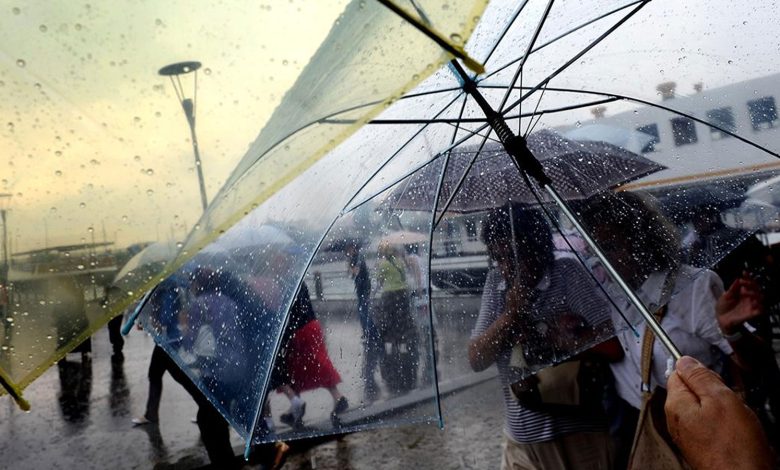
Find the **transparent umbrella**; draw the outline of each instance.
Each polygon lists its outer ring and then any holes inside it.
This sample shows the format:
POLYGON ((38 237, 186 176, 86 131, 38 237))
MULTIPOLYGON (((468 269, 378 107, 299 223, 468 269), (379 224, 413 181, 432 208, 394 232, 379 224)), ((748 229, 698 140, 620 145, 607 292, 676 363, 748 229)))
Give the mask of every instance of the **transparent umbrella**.
MULTIPOLYGON (((259 277, 269 280, 278 294, 269 316, 247 313, 241 318, 265 352, 248 351, 254 375, 245 375, 229 401, 216 380, 198 384, 250 444, 282 438, 297 438, 414 422, 442 423, 441 393, 496 375, 492 369, 468 360, 471 332, 479 336, 487 320, 480 314, 486 291, 503 301, 514 276, 525 272, 524 285, 538 297, 556 274, 555 288, 566 287, 565 295, 539 296, 558 308, 556 315, 533 312, 521 326, 525 336, 515 364, 520 379, 580 353, 615 334, 642 332, 645 318, 675 356, 678 350, 650 314, 699 281, 717 283, 704 266, 686 266, 679 257, 680 228, 667 220, 665 203, 642 193, 666 194, 701 184, 723 184, 738 192, 780 169, 772 130, 777 120, 772 98, 774 81, 763 74, 778 58, 757 47, 777 13, 770 8, 752 5, 723 16, 712 3, 597 1, 575 6, 533 1, 523 3, 492 1, 465 49, 488 69, 484 75, 471 74, 456 62, 438 70, 293 179, 278 175, 260 159, 256 168, 278 184, 256 186, 263 200, 251 208, 252 225, 241 221, 222 236, 270 223, 296 235, 295 250, 276 248, 258 252, 245 280, 259 277), (588 175, 596 192, 563 194, 533 152, 531 135, 544 129, 561 133, 599 121, 637 130, 655 138, 644 155, 660 168, 625 184, 588 175), (505 207, 511 222, 493 223, 501 214, 461 213, 451 209, 458 196, 457 184, 451 197, 442 197, 443 182, 480 177, 477 162, 500 143, 523 184, 515 187, 523 208, 505 207), (305 386, 273 372, 288 363, 298 324, 290 310, 309 304, 324 332, 308 357, 320 357, 322 344, 340 379, 305 386), (430 242, 421 246, 422 276, 411 276, 413 257, 379 241, 401 229, 430 234, 430 242), (381 206, 391 195, 404 193, 404 188, 414 188, 415 209, 381 206), (308 404, 303 414, 275 391, 286 385, 297 388, 308 404), (351 231, 368 241, 335 257, 332 248, 351 231), (503 244, 486 247, 484 234, 496 227, 510 227, 503 244), (561 258, 549 233, 570 240, 574 257, 561 258), (345 412, 329 389, 335 384, 350 403, 345 412), (479 281, 454 288, 440 280, 458 278, 479 281), (454 165, 460 152, 472 155, 464 165, 454 165), (672 19, 686 26, 658 31, 672 19), (634 243, 627 253, 619 251, 630 234, 634 243), (734 48, 754 51, 730 58, 734 48), (513 221, 526 222, 525 230, 515 231, 513 221), (623 237, 612 236, 618 228, 628 233, 623 237)), ((184 249, 196 250, 210 240, 200 232, 222 218, 220 201, 205 214, 184 249)), ((737 230, 720 237, 718 256, 724 256, 751 233, 737 230)), ((355 126, 351 108, 320 119, 319 126, 355 126)), ((270 144, 263 133, 245 160, 256 160, 270 144)), ((221 191, 218 201, 235 199, 234 176, 221 191)), ((696 228, 695 237, 708 238, 715 232, 696 228)), ((290 137, 305 139, 306 129, 290 137)), ((187 370, 186 360, 173 356, 187 370)))
MULTIPOLYGON (((0 282, 11 287, 1 316, 15 320, 4 328, 0 367, 1 383, 16 395, 50 366, 172 271, 162 265, 125 286, 125 293, 102 310, 95 300, 144 241, 179 244, 194 227, 200 242, 217 236, 285 183, 295 178, 396 97, 422 80, 452 55, 466 57, 461 47, 484 8, 484 0, 450 1, 445 8, 427 8, 426 25, 415 10, 401 6, 405 19, 390 9, 396 2, 339 1, 301 5, 284 0, 251 5, 235 2, 195 7, 186 2, 104 8, 93 4, 50 6, 30 5, 9 6, 0 23, 4 35, 0 80, 4 121, 1 135, 3 175, 0 192, 13 195, 3 212, 7 267, 0 282), (57 283, 65 276, 85 297, 85 315, 70 315, 57 308, 57 283), (319 119, 350 108, 351 126, 320 124, 319 119), (207 202, 216 206, 204 224, 196 224, 207 202), (207 201, 229 177, 230 192, 207 201), (305 139, 285 139, 297 129, 305 139), (174 88, 162 73, 175 73, 174 88), (262 138, 253 143, 262 127, 262 138)), ((177 266, 198 252, 190 246, 181 252, 177 266)))

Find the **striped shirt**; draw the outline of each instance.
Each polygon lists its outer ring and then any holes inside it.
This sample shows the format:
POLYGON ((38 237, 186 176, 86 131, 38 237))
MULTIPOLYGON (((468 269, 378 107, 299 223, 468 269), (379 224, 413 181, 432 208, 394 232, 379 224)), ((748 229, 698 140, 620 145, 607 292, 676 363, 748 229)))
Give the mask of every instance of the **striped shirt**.
MULTIPOLYGON (((587 274, 577 261, 569 259, 558 259, 537 287, 530 315, 534 319, 551 319, 560 314, 577 314, 590 325, 603 325, 610 320, 609 309, 604 298, 597 294, 587 274)), ((496 362, 501 382, 505 405, 505 432, 510 438, 519 443, 532 443, 549 441, 570 433, 606 431, 606 424, 602 417, 568 416, 560 413, 552 414, 527 409, 520 405, 511 392, 509 367, 511 348, 499 354, 496 362)), ((482 298, 479 316, 471 335, 472 339, 482 335, 503 312, 505 303, 506 284, 498 269, 491 269, 487 276, 482 298)), ((558 351, 558 359, 562 361, 563 351, 558 351)))

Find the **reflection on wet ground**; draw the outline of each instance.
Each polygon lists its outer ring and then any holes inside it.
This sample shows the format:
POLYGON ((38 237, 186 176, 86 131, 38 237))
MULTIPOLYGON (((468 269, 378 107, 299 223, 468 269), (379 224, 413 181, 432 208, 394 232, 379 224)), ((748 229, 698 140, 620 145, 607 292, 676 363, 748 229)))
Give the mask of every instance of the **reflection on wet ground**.
MULTIPOLYGON (((146 375, 153 344, 152 340, 141 332, 132 332, 124 348, 124 361, 112 361, 107 332, 103 329, 94 336, 92 358, 86 359, 80 354, 71 354, 30 386, 25 392, 33 407, 30 413, 21 412, 8 397, 0 397, 0 456, 15 469, 59 468, 180 469, 198 468, 206 464, 207 457, 199 441, 198 427, 190 420, 196 415, 196 405, 183 389, 166 374, 158 427, 147 426, 133 427, 129 419, 142 413, 146 398, 148 383, 146 375)), ((365 468, 496 468, 500 452, 501 428, 501 397, 493 380, 444 400, 445 428, 441 431, 431 424, 362 432, 327 441, 317 446, 295 445, 284 468, 354 469, 365 468)), ((234 448, 238 451, 244 443, 237 434, 231 432, 234 448)))

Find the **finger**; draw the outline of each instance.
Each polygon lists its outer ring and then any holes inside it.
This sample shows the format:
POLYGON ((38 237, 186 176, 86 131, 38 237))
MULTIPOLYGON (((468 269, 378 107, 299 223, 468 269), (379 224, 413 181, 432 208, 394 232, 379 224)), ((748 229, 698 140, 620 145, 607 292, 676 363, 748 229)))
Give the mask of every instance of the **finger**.
POLYGON ((726 387, 719 375, 707 368, 695 359, 688 356, 684 356, 677 362, 676 371, 678 376, 684 382, 688 389, 700 399, 704 397, 712 397, 722 392, 726 387))
POLYGON ((667 427, 674 441, 677 442, 683 431, 684 423, 688 420, 684 417, 700 410, 701 404, 699 397, 692 391, 688 387, 675 370, 670 376, 667 382, 667 396, 664 409, 667 420, 667 427))

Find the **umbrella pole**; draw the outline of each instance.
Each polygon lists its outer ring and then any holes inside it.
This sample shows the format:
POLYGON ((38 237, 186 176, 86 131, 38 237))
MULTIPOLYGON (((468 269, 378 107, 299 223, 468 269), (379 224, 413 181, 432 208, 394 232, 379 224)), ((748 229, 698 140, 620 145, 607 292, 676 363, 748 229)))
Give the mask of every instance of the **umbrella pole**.
POLYGON ((560 196, 556 189, 550 185, 545 185, 544 188, 553 199, 558 207, 575 226, 577 230, 584 239, 589 247, 612 278, 626 295, 631 303, 640 313, 648 326, 665 347, 675 360, 679 360, 682 355, 679 350, 653 315, 645 306, 623 278, 609 261, 594 239, 590 235, 580 223, 573 213, 568 205, 560 196))
POLYGON ((676 361, 681 358, 681 353, 671 339, 658 322, 632 290, 628 284, 609 261, 596 242, 580 223, 568 205, 553 186, 551 180, 545 173, 541 164, 529 150, 523 137, 514 134, 501 114, 493 109, 479 90, 475 81, 469 77, 457 61, 453 60, 449 63, 459 77, 464 90, 473 98, 483 111, 491 127, 495 131, 506 151, 511 157, 518 169, 533 177, 538 183, 552 197, 556 204, 575 226, 593 252, 633 305, 640 313, 648 326, 676 361))

